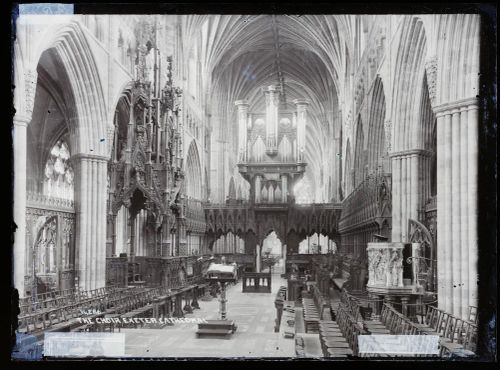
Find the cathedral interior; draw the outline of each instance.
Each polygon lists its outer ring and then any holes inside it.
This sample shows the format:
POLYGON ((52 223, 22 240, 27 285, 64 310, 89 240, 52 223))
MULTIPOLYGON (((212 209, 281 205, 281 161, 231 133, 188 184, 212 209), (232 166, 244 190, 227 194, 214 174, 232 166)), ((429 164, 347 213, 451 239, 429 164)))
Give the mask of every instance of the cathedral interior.
POLYGON ((23 16, 18 19, 14 47, 14 219, 17 226, 14 243, 14 285, 20 297, 18 332, 38 336, 48 331, 117 331, 116 325, 103 323, 90 328, 77 320, 82 311, 93 309, 94 318, 123 317, 153 318, 176 317, 218 318, 219 300, 238 327, 229 341, 195 338, 196 325, 124 326, 127 356, 360 357, 357 336, 372 334, 439 335, 439 357, 474 356, 478 329, 477 204, 480 16, 472 14, 428 15, 116 15, 23 16), (227 306, 216 285, 205 278, 212 263, 236 266, 237 281, 227 285, 227 306))

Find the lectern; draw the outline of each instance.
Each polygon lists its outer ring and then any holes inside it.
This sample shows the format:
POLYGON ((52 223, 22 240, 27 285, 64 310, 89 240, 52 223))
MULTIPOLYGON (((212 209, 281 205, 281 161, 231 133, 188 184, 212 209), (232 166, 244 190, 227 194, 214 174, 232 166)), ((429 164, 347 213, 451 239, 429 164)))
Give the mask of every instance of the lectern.
POLYGON ((205 278, 207 282, 217 282, 220 286, 220 296, 219 300, 220 304, 219 309, 219 320, 206 320, 206 322, 198 324, 198 329, 196 333, 198 337, 205 336, 222 336, 226 337, 236 331, 237 327, 233 320, 228 320, 226 317, 226 284, 230 282, 237 282, 237 265, 234 263, 229 265, 212 263, 208 269, 205 278))

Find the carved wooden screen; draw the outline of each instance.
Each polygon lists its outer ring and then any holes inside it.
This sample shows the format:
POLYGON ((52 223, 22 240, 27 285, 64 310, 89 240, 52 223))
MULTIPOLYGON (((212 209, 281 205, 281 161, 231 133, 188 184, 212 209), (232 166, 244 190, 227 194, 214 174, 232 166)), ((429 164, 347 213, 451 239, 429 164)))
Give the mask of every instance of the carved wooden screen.
POLYGON ((436 256, 433 238, 427 227, 418 221, 409 218, 408 227, 409 242, 415 245, 414 255, 411 260, 414 266, 414 270, 416 274, 416 278, 422 286, 426 287, 426 290, 430 290, 435 291, 436 273, 436 256))
POLYGON ((75 227, 75 214, 67 211, 28 207, 26 217, 26 245, 26 263, 25 290, 31 294, 49 291, 70 289, 74 287, 75 271, 75 243, 74 239, 75 227))

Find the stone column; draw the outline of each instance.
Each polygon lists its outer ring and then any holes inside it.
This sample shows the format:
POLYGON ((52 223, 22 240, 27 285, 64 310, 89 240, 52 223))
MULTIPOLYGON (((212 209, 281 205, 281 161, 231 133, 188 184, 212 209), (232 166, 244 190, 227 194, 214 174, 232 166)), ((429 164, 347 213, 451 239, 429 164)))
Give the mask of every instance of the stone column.
MULTIPOLYGON (((14 211, 13 216, 13 220, 16 226, 14 237, 13 263, 14 271, 14 286, 17 290, 20 298, 25 297, 25 289, 24 284, 26 272, 26 193, 27 184, 26 181, 27 175, 26 171, 27 151, 27 127, 32 118, 37 82, 37 73, 36 68, 27 67, 25 71, 20 67, 14 70, 15 76, 15 80, 19 81, 20 85, 16 87, 14 97, 14 105, 16 109, 16 113, 13 119, 13 133, 12 131, 14 154, 14 174, 13 205, 14 211)), ((23 22, 18 22, 18 38, 17 42, 21 49, 23 49, 23 45, 27 46, 22 57, 16 53, 15 58, 23 58, 24 62, 23 65, 27 66, 31 51, 29 40, 33 34, 33 27, 23 22)))
POLYGON ((441 105, 434 109, 437 119, 437 240, 438 300, 440 308, 462 318, 466 316, 469 305, 477 305, 477 184, 478 156, 477 152, 478 140, 478 107, 476 98, 471 98, 441 105))
POLYGON ((261 248, 259 244, 256 244, 256 272, 260 272, 261 270, 261 255, 260 250, 261 248))
POLYGON ((283 273, 286 273, 286 268, 287 252, 287 246, 288 245, 284 244, 282 246, 283 263, 283 273))
POLYGON ((75 196, 76 224, 76 248, 78 255, 78 270, 80 287, 85 290, 97 289, 105 286, 106 240, 106 186, 107 158, 99 156, 86 154, 74 155, 73 160, 76 165, 77 176, 75 176, 76 181, 75 196))
POLYGON ((396 157, 392 159, 392 197, 392 215, 397 215, 398 215, 397 219, 393 216, 392 223, 392 241, 401 241, 401 225, 399 216, 401 211, 401 195, 399 186, 394 186, 394 184, 399 184, 401 180, 401 158, 396 157))
POLYGON ((297 161, 302 162, 305 160, 305 148, 306 138, 307 114, 307 110, 309 103, 307 100, 300 99, 296 99, 292 102, 296 105, 297 113, 297 161))
POLYGON ((234 103, 237 107, 238 111, 238 160, 241 162, 247 162, 247 135, 248 113, 248 109, 249 105, 246 100, 239 100, 234 103))
POLYGON ((392 241, 397 242, 404 242, 408 241, 408 219, 412 219, 419 220, 418 212, 427 198, 422 198, 425 182, 422 175, 424 167, 432 153, 428 151, 420 149, 413 149, 390 154, 393 169, 392 176, 392 190, 393 194, 392 213, 392 241))
POLYGON ((27 183, 26 185, 27 137, 27 126, 32 119, 29 117, 24 117, 16 115, 14 118, 13 133, 14 161, 14 180, 13 197, 14 221, 17 227, 14 236, 13 264, 14 268, 14 286, 18 291, 20 297, 25 297, 25 289, 24 285, 26 270, 25 266, 26 260, 26 191, 27 183))

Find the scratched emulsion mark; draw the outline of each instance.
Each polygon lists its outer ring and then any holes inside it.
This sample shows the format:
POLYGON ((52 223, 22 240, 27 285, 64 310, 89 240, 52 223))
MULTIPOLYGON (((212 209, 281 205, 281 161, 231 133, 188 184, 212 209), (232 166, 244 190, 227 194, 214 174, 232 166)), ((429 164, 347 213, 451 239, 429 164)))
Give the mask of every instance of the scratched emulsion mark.
POLYGON ((251 65, 249 64, 247 64, 245 68, 242 72, 242 74, 245 78, 247 80, 255 80, 256 78, 255 73, 254 75, 251 71, 251 65))
POLYGON ((19 15, 29 15, 27 14, 36 15, 45 15, 66 14, 66 15, 70 14, 74 14, 74 4, 52 3, 34 3, 32 4, 19 4, 19 15))
POLYGON ((494 315, 488 323, 488 344, 490 352, 493 356, 496 352, 496 337, 495 333, 496 325, 496 316, 494 315))
POLYGON ((16 333, 16 344, 12 351, 11 358, 14 360, 22 360, 26 361, 37 360, 41 360, 43 355, 43 346, 39 343, 37 339, 34 335, 22 333, 16 333))

